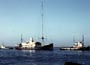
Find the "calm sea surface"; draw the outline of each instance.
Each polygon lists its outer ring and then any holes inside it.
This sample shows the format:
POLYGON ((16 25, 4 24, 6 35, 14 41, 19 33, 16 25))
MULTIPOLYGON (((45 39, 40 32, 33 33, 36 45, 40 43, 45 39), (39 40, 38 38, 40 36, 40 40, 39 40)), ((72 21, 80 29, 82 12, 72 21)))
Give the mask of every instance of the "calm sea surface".
POLYGON ((58 49, 60 48, 56 48, 52 51, 41 51, 27 50, 28 51, 22 50, 24 51, 16 50, 0 50, 0 65, 64 65, 64 62, 69 61, 80 63, 84 65, 90 65, 90 51, 63 51, 58 49))

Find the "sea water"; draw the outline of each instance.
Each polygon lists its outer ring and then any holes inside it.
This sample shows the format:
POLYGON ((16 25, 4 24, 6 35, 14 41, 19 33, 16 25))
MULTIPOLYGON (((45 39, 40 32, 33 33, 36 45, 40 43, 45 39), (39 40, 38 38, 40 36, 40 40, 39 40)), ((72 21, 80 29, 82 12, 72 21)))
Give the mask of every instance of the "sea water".
POLYGON ((90 51, 73 51, 59 50, 59 48, 56 48, 52 51, 42 51, 28 50, 10 50, 6 49, 0 50, 0 65, 64 65, 64 63, 70 61, 68 62, 72 62, 81 63, 83 65, 90 65, 90 51))

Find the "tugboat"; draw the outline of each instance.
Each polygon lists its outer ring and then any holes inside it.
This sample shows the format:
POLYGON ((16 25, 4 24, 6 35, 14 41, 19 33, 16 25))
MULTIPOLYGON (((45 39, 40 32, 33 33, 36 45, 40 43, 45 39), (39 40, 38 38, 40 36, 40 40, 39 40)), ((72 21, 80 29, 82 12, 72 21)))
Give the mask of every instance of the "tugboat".
POLYGON ((82 50, 84 47, 85 49, 84 44, 84 36, 82 36, 82 41, 80 41, 76 42, 75 39, 73 39, 74 43, 75 44, 71 47, 63 47, 59 49, 62 50, 82 50))

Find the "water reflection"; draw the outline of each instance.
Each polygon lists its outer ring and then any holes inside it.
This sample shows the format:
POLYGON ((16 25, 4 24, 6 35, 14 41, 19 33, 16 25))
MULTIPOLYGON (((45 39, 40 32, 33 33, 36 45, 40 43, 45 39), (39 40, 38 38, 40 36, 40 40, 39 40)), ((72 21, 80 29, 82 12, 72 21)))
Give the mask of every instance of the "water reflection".
POLYGON ((31 57, 35 54, 35 50, 22 50, 23 57, 24 56, 31 57))
POLYGON ((22 50, 22 52, 26 52, 35 53, 35 50, 22 50))

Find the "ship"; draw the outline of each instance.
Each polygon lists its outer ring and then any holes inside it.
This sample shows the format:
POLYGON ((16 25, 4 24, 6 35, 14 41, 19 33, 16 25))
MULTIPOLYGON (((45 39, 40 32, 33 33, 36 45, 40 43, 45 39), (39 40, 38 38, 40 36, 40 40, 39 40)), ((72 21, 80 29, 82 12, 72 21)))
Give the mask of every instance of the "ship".
POLYGON ((22 34, 21 36, 21 43, 16 46, 15 48, 18 50, 53 50, 53 43, 52 43, 45 45, 44 39, 45 39, 43 31, 44 27, 43 25, 45 24, 43 24, 44 20, 43 22, 44 15, 43 8, 44 10, 43 6, 44 2, 45 1, 41 0, 41 8, 42 12, 41 15, 42 19, 41 17, 42 21, 42 33, 41 38, 42 42, 35 41, 32 37, 29 41, 25 42, 22 41, 23 39, 22 38, 22 34))
POLYGON ((84 36, 82 36, 82 41, 77 41, 77 43, 73 37, 74 45, 70 47, 61 47, 60 50, 83 50, 81 49, 85 48, 84 43, 84 36))
POLYGON ((15 47, 16 50, 53 50, 53 43, 46 45, 42 45, 42 43, 40 42, 33 41, 35 40, 32 38, 30 38, 30 40, 26 42, 22 42, 15 47))

